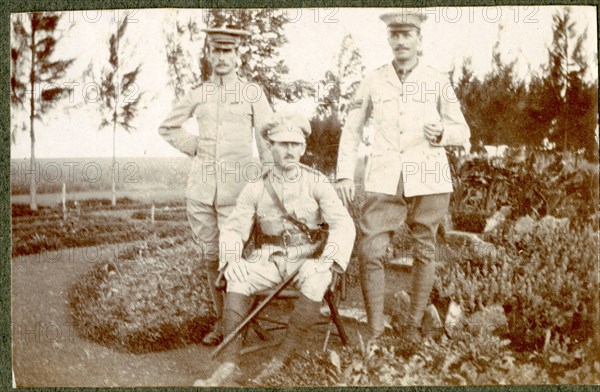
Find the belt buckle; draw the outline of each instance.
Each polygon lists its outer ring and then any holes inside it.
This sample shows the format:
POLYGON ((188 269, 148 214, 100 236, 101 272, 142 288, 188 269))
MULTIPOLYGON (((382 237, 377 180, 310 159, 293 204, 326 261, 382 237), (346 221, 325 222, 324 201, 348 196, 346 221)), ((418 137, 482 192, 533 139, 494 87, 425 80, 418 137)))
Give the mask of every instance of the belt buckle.
POLYGON ((287 248, 291 241, 292 237, 291 238, 291 233, 287 230, 285 230, 282 235, 282 240, 284 248, 288 249, 287 248))

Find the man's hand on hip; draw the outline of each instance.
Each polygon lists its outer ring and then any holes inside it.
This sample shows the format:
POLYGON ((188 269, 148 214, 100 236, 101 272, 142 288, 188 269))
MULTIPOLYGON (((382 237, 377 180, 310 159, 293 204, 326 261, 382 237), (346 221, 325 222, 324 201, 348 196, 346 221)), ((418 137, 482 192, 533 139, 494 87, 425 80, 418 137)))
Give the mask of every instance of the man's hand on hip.
POLYGON ((339 197, 343 203, 345 207, 348 207, 350 203, 354 201, 355 192, 355 188, 354 181, 350 179, 341 179, 336 182, 335 187, 339 197))

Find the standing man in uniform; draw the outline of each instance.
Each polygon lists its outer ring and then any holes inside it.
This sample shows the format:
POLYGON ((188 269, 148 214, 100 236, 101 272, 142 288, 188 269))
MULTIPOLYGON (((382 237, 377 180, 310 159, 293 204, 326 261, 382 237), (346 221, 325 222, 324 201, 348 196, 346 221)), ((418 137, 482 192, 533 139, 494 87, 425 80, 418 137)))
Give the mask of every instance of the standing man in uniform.
POLYGON ((217 345, 223 337, 221 322, 223 301, 222 294, 215 289, 214 283, 218 275, 218 247, 219 229, 232 210, 239 194, 246 183, 260 179, 261 169, 257 151, 263 164, 269 164, 272 159, 264 141, 255 136, 254 130, 261 128, 272 114, 272 110, 261 87, 254 83, 248 83, 239 78, 236 72, 240 59, 238 50, 242 38, 251 35, 247 31, 225 27, 201 30, 207 33, 209 48, 208 57, 212 67, 212 74, 209 80, 188 92, 173 108, 159 128, 159 134, 175 148, 192 157, 192 163, 186 191, 186 207, 195 242, 200 246, 203 260, 207 268, 208 286, 218 319, 212 330, 203 338, 203 344, 217 345), (181 125, 193 116, 198 123, 199 135, 193 135, 185 131, 181 125))
POLYGON ((468 144, 470 133, 458 101, 447 76, 423 64, 418 56, 421 44, 421 25, 425 18, 419 9, 406 9, 402 11, 383 14, 380 18, 387 26, 387 37, 394 56, 392 63, 380 67, 365 78, 357 91, 349 112, 341 138, 338 160, 336 189, 345 205, 353 201, 355 195, 354 174, 358 148, 365 122, 372 116, 374 130, 373 149, 365 170, 364 184, 366 196, 360 220, 362 238, 359 248, 361 283, 368 319, 371 340, 377 339, 384 331, 384 258, 394 232, 406 221, 414 244, 412 274, 408 312, 404 316, 402 331, 407 343, 413 345, 421 340, 421 324, 428 302, 435 277, 435 247, 437 230, 448 210, 452 183, 449 166, 444 146, 468 144))
MULTIPOLYGON (((354 223, 325 175, 298 162, 306 149, 305 139, 311 132, 309 120, 298 113, 283 111, 273 115, 273 120, 265 126, 262 133, 268 141, 274 161, 274 167, 260 181, 248 184, 240 195, 234 210, 221 230, 220 239, 221 267, 224 271, 227 282, 223 320, 226 334, 233 332, 250 311, 252 294, 265 289, 273 288, 297 270, 299 271, 293 282, 300 292, 289 320, 285 339, 270 362, 254 380, 259 386, 267 378, 282 369, 297 349, 303 345, 308 331, 318 321, 320 305, 332 279, 332 269, 342 273, 348 265, 355 237, 354 223), (262 234, 261 245, 245 260, 241 254, 256 218, 262 234), (328 226, 328 237, 323 251, 320 255, 319 243, 314 240, 317 229, 322 226, 324 221, 328 226), (289 219, 285 212, 301 223, 296 223, 289 219)), ((240 374, 238 363, 242 341, 240 336, 222 351, 223 360, 210 378, 197 380, 193 386, 218 386, 231 385, 240 374)))

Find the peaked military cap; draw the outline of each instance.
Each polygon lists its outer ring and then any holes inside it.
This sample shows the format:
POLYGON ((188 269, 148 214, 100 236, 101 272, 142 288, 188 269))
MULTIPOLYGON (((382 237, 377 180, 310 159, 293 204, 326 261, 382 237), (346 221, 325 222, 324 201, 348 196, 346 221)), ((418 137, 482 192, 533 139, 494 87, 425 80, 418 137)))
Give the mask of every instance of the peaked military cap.
POLYGON ((311 134, 311 129, 309 120, 301 114, 287 109, 285 109, 278 112, 274 113, 270 120, 264 125, 260 131, 261 134, 264 139, 277 142, 288 142, 305 143, 306 138, 311 134))
POLYGON ((252 34, 245 30, 235 28, 230 26, 223 25, 218 27, 202 29, 208 36, 209 43, 213 48, 230 49, 238 48, 241 42, 242 38, 250 36, 252 34))
POLYGON ((416 8, 404 8, 399 11, 385 13, 380 16, 380 19, 387 25, 388 31, 406 31, 415 28, 420 30, 421 24, 425 21, 426 17, 422 9, 416 8))

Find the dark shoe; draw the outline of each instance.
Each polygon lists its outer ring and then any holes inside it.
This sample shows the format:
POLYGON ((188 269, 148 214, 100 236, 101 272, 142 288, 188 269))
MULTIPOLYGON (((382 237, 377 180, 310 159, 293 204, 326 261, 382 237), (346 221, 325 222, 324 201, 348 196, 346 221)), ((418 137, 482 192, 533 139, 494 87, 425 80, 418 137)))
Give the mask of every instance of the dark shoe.
POLYGON ((279 373, 285 366, 284 362, 279 359, 280 358, 273 358, 261 372, 261 373, 251 381, 257 386, 263 386, 265 381, 274 375, 279 373))
POLYGON ((211 387, 232 386, 236 386, 235 380, 239 378, 242 374, 240 369, 235 363, 231 362, 223 362, 213 373, 209 378, 205 379, 197 379, 192 386, 197 387, 211 387))
POLYGON ((223 339, 223 325, 221 320, 214 323, 211 330, 203 337, 202 342, 204 345, 211 346, 215 346, 219 344, 223 339))

